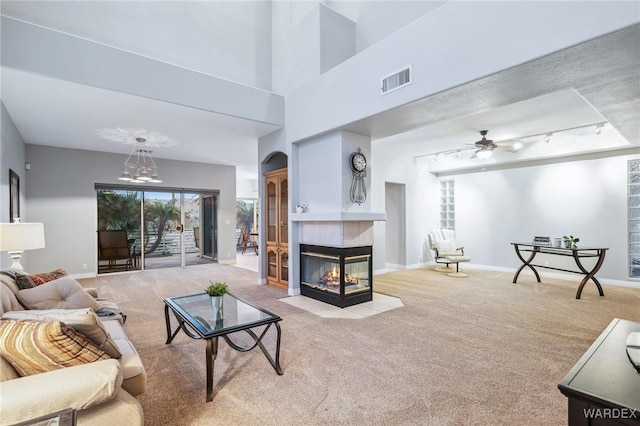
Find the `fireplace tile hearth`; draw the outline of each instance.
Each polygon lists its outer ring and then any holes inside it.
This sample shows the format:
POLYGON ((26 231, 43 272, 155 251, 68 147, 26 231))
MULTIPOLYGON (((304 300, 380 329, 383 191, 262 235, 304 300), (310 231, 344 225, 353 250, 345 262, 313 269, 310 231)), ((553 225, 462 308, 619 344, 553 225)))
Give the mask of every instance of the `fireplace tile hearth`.
POLYGON ((279 300, 323 318, 361 319, 387 311, 403 307, 404 305, 399 298, 374 292, 372 301, 359 304, 343 308, 341 308, 304 296, 293 296, 280 299, 279 300))

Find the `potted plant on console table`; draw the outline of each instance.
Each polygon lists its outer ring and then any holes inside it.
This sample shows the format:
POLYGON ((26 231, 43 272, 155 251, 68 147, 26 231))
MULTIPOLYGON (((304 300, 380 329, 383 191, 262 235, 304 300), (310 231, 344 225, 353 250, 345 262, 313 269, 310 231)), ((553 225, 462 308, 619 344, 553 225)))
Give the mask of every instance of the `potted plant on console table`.
POLYGON ((222 307, 222 303, 223 297, 228 291, 228 287, 226 283, 222 282, 215 282, 211 281, 209 286, 204 289, 206 294, 210 296, 211 305, 213 309, 218 309, 222 307))
POLYGON ((577 248, 577 244, 580 240, 579 238, 572 236, 574 235, 570 235, 568 236, 563 236, 566 248, 573 248, 573 249, 577 248))

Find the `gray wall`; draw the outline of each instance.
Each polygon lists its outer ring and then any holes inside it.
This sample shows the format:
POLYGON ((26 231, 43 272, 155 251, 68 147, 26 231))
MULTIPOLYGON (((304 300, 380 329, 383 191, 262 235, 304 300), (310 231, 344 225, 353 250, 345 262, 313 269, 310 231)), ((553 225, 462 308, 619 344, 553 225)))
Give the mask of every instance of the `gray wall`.
MULTIPOLYGON (((97 208, 95 184, 122 184, 117 178, 122 170, 122 163, 125 159, 123 155, 32 145, 26 145, 26 161, 31 164, 26 187, 27 205, 31 214, 28 220, 45 223, 46 248, 31 252, 27 270, 37 272, 63 267, 71 274, 95 273, 97 262, 96 246, 97 208), (82 271, 81 264, 88 264, 89 270, 82 271)), ((155 186, 212 191, 219 191, 218 217, 219 241, 219 259, 221 263, 235 263, 235 238, 236 196, 235 167, 157 159, 159 173, 164 182, 155 186)), ((150 184, 147 188, 152 189, 154 185, 150 184)))
MULTIPOLYGON (((9 172, 10 168, 20 176, 21 204, 21 215, 24 222, 28 221, 27 210, 25 203, 25 192, 26 178, 24 165, 25 163, 25 144, 14 123, 5 108, 4 104, 0 102, 0 127, 1 131, 0 148, 0 207, 0 222, 5 223, 10 222, 9 211, 9 172)), ((7 268, 12 264, 8 253, 0 253, 0 268, 7 268)), ((27 266, 28 258, 28 253, 25 253, 21 262, 24 268, 27 266)))

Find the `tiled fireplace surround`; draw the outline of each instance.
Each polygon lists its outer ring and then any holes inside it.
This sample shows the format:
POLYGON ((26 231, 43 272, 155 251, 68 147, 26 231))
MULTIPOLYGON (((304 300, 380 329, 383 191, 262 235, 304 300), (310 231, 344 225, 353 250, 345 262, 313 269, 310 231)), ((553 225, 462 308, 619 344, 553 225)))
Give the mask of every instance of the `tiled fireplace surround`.
POLYGON ((346 221, 342 222, 332 221, 306 221, 300 222, 299 231, 299 243, 304 244, 344 248, 346 247, 373 246, 373 221, 346 221))

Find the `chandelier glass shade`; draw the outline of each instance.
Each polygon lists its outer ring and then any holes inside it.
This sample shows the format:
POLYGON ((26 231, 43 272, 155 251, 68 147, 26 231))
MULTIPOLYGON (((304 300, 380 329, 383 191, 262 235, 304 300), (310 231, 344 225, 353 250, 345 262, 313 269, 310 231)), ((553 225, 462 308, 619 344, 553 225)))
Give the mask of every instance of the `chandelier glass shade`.
POLYGON ((162 182, 157 173, 157 167, 151 155, 151 151, 146 147, 146 139, 141 137, 136 137, 136 142, 131 152, 124 163, 124 171, 118 179, 124 181, 135 183, 160 183, 162 182))

